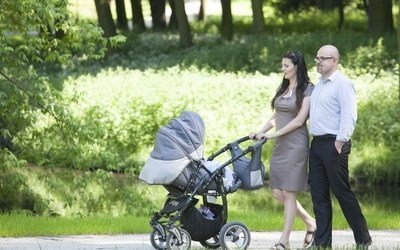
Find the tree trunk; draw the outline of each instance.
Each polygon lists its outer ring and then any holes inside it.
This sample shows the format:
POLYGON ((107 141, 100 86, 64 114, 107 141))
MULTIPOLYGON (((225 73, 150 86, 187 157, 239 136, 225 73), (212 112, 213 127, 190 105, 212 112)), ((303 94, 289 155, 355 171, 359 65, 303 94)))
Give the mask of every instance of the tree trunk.
POLYGON ((180 40, 181 44, 185 47, 189 47, 193 45, 192 42, 191 32, 187 16, 185 9, 184 0, 172 0, 174 3, 174 9, 176 14, 180 36, 180 40))
POLYGON ((201 21, 205 22, 206 20, 206 12, 207 0, 200 0, 200 6, 199 10, 198 21, 201 21))
POLYGON ((337 7, 339 6, 336 0, 317 0, 316 3, 317 8, 322 10, 325 11, 332 11, 337 7))
MULTIPOLYGON (((400 11, 398 11, 397 22, 397 32, 398 48, 398 62, 400 62, 400 11)), ((399 79, 399 102, 400 100, 400 77, 398 77, 399 79)), ((400 6, 400 0, 398 0, 398 6, 400 6)))
POLYGON ((233 36, 233 21, 231 7, 231 0, 221 0, 222 12, 222 16, 221 33, 221 37, 224 39, 228 40, 232 40, 233 36))
POLYGON ((138 29, 140 31, 145 31, 146 29, 143 14, 142 6, 141 4, 141 0, 131 0, 132 16, 132 22, 134 31, 136 29, 138 29))
POLYGON ((251 0, 252 5, 253 19, 253 34, 258 35, 262 33, 264 31, 265 27, 263 11, 262 4, 262 0, 251 0))
POLYGON ((392 11, 392 0, 369 0, 368 3, 367 13, 368 15, 368 23, 369 31, 376 34, 385 33, 387 32, 392 33, 394 32, 393 16, 392 11))
POLYGON ((166 0, 150 0, 151 15, 152 19, 152 24, 154 29, 165 29, 166 27, 166 16, 165 14, 166 0))
POLYGON ((117 27, 122 30, 128 30, 128 23, 126 15, 125 3, 124 0, 115 0, 117 17, 117 27))
POLYGON ((104 37, 108 38, 116 35, 116 30, 113 18, 111 12, 111 10, 110 5, 108 1, 99 0, 95 0, 95 4, 98 17, 98 21, 100 26, 104 31, 104 37))
POLYGON ((169 22, 168 27, 174 29, 178 28, 178 23, 175 8, 176 10, 174 0, 169 0, 169 4, 171 8, 171 14, 169 22))
POLYGON ((338 30, 340 31, 342 29, 344 22, 344 5, 343 0, 338 0, 339 16, 338 30))
MULTIPOLYGON (((107 38, 109 38, 116 35, 116 29, 112 15, 109 1, 99 0, 95 0, 96 11, 98 16, 98 20, 99 26, 103 29, 104 33, 103 36, 107 38)), ((115 49, 111 48, 109 41, 107 45, 108 50, 107 51, 107 55, 111 55, 117 51, 117 49, 115 49)))

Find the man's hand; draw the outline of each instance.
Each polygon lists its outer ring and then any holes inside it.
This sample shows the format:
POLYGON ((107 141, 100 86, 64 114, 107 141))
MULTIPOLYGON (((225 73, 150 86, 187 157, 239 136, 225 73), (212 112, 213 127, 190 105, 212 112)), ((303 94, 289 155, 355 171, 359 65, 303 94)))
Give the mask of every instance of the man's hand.
POLYGON ((335 147, 338 153, 340 154, 342 150, 342 148, 345 143, 345 142, 340 141, 336 140, 335 141, 335 147))

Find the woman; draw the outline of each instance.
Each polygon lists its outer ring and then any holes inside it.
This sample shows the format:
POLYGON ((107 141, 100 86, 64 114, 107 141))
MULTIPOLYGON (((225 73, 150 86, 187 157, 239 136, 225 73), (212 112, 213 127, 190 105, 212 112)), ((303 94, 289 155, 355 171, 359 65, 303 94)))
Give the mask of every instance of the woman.
POLYGON ((310 81, 303 55, 297 51, 286 52, 282 57, 282 67, 281 69, 284 74, 283 80, 271 102, 272 109, 275 111, 271 117, 258 133, 251 132, 249 137, 255 140, 259 140, 264 137, 275 140, 270 165, 270 186, 273 197, 284 205, 284 229, 278 242, 269 249, 290 249, 289 237, 294 223, 296 214, 302 219, 306 226, 307 230, 304 241, 303 247, 307 248, 312 244, 316 229, 315 219, 310 216, 296 199, 296 192, 299 191, 307 190, 308 186, 307 171, 307 163, 309 148, 309 140, 306 122, 309 114, 310 98, 314 86, 310 81), (274 127, 276 127, 276 132, 269 134, 265 134, 274 127))

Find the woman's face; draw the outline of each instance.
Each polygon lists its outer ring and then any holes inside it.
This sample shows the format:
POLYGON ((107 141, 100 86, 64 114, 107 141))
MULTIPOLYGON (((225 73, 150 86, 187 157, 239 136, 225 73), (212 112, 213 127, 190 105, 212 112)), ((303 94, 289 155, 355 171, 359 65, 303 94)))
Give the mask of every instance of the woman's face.
POLYGON ((288 58, 282 58, 282 65, 281 69, 284 74, 285 79, 291 80, 295 80, 296 78, 297 66, 293 64, 292 60, 288 58))

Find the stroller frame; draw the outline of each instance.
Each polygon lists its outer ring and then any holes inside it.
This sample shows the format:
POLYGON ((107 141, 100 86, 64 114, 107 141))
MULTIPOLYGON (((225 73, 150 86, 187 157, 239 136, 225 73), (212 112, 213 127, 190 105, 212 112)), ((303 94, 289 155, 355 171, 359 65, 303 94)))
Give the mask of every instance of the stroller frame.
MULTIPOLYGON (((190 165, 197 170, 192 173, 188 184, 185 189, 178 188, 171 185, 163 185, 169 193, 166 201, 162 210, 154 213, 150 223, 153 230, 150 236, 151 243, 154 248, 159 250, 170 249, 190 249, 192 239, 199 242, 202 246, 213 249, 221 247, 223 249, 246 249, 250 243, 250 233, 247 227, 241 222, 231 222, 227 224, 228 214, 228 208, 227 195, 236 191, 237 187, 227 190, 224 184, 223 176, 223 172, 225 168, 247 154, 258 150, 268 140, 264 139, 253 144, 234 157, 223 163, 214 171, 207 169, 202 160, 199 161, 191 160, 190 165), (204 235, 194 235, 185 223, 178 223, 183 220, 182 215, 192 208, 198 212, 196 208, 194 207, 199 200, 195 196, 202 196, 202 201, 204 206, 216 209, 218 220, 211 226, 207 226, 209 232, 204 235), (221 197, 222 205, 211 202, 207 199, 210 197, 221 197), (207 173, 196 185, 196 181, 201 175, 201 171, 206 171, 207 173)), ((247 136, 239 139, 233 143, 229 143, 218 151, 207 158, 207 161, 212 161, 221 154, 232 149, 234 143, 238 144, 251 139, 247 136)), ((237 179, 238 183, 239 186, 241 180, 237 179)), ((208 220, 203 223, 211 223, 208 220)))

